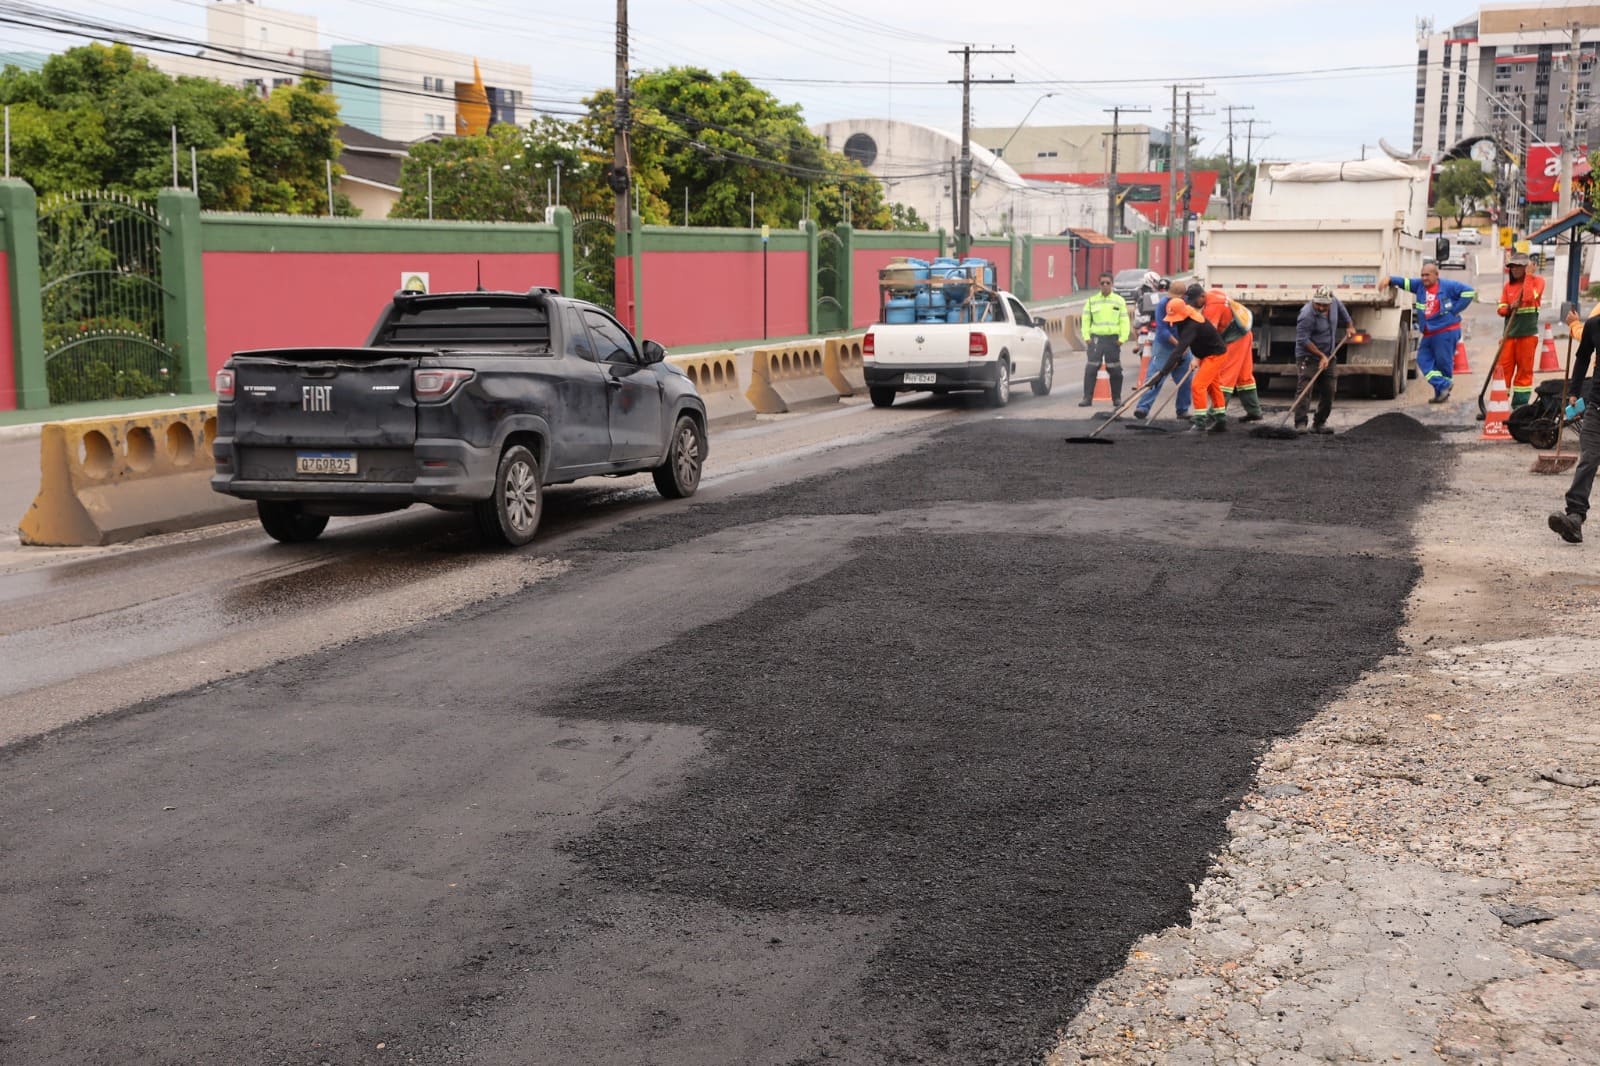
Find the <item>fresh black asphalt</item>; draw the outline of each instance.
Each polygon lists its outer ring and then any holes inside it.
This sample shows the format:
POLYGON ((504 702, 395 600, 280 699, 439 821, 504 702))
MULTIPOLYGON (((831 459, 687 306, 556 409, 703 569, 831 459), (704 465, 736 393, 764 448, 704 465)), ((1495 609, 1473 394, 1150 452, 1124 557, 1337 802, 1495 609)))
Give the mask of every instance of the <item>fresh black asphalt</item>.
POLYGON ((14 748, 0 757, 0 1062, 1023 1063, 1037 1059, 1092 984, 1117 966, 1137 936, 1180 921, 1260 754, 1393 649, 1416 563, 1396 545, 1449 460, 1435 433, 1390 415, 1340 438, 1278 441, 1123 432, 1112 447, 1063 444, 1090 425, 1020 420, 967 422, 892 460, 632 522, 579 544, 568 576, 423 627, 267 669, 14 748))

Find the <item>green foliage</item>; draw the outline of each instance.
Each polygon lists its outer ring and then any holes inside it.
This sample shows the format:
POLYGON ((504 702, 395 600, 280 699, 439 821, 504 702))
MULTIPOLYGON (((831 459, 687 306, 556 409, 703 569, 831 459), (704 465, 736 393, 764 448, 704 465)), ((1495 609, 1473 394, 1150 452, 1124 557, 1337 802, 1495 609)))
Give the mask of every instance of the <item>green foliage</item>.
POLYGON ((484 135, 448 138, 414 145, 402 166, 402 194, 390 218, 429 218, 428 177, 431 169, 434 219, 543 222, 545 208, 553 200, 558 164, 560 172, 560 202, 577 214, 611 212, 614 198, 604 183, 604 154, 584 139, 582 128, 544 116, 525 129, 507 125, 494 126, 484 135))
MULTIPOLYGON (((13 172, 42 194, 101 188, 147 199, 172 182, 171 127, 177 125, 180 148, 196 147, 202 205, 207 209, 317 214, 327 212, 326 163, 338 158, 338 105, 323 85, 312 79, 275 89, 267 98, 205 78, 170 78, 127 47, 94 44, 52 56, 38 72, 9 67, 0 73, 0 104, 11 105, 13 172)), ((189 160, 182 158, 179 172, 187 185, 189 160)), ((342 197, 335 212, 354 213, 342 197)))
POLYGON ((1436 192, 1435 211, 1442 216, 1454 217, 1459 227, 1467 215, 1477 211, 1492 198, 1493 188, 1488 175, 1478 162, 1469 158, 1448 161, 1440 168, 1435 187, 1436 192))
POLYGON ((892 202, 889 206, 891 222, 890 228, 897 231, 914 231, 925 232, 930 230, 929 223, 921 218, 914 207, 897 202, 892 202))

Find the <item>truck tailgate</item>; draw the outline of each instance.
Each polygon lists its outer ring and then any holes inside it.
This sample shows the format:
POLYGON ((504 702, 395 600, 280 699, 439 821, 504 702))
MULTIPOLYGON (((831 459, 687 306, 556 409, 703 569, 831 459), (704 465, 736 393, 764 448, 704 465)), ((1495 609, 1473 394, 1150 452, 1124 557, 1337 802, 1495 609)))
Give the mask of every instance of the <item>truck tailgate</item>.
POLYGON ((234 440, 237 445, 327 448, 410 448, 416 440, 416 412, 411 375, 418 362, 414 355, 363 350, 319 349, 236 354, 235 358, 234 440))
POLYGON ((875 358, 880 367, 906 366, 911 367, 950 366, 966 366, 969 359, 969 335, 972 330, 968 324, 929 323, 925 324, 878 324, 870 327, 875 339, 875 358))

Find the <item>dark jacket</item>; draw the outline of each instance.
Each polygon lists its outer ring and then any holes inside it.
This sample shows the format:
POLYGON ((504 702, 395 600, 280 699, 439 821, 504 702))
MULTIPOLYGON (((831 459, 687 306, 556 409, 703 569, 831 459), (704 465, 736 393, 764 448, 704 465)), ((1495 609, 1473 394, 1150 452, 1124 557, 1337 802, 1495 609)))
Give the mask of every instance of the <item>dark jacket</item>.
POLYGON ((1300 311, 1297 320, 1295 342, 1295 354, 1297 361, 1310 355, 1307 343, 1313 344, 1326 355, 1333 355, 1340 327, 1352 326, 1351 317, 1342 303, 1336 297, 1331 300, 1329 314, 1319 314, 1315 309, 1314 302, 1307 302, 1300 311))
POLYGON ((1596 373, 1596 380, 1589 383, 1589 393, 1584 392, 1585 379, 1588 373, 1591 358, 1597 347, 1600 347, 1600 316, 1592 316, 1584 321, 1579 342, 1574 361, 1568 393, 1570 397, 1584 396, 1586 405, 1593 407, 1600 402, 1600 395, 1596 395, 1596 385, 1600 383, 1600 373, 1596 373))
POLYGON ((1200 359, 1225 354, 1227 346, 1217 329, 1209 322, 1202 320, 1186 319, 1175 327, 1177 338, 1177 347, 1173 359, 1168 365, 1176 366, 1186 351, 1200 359))

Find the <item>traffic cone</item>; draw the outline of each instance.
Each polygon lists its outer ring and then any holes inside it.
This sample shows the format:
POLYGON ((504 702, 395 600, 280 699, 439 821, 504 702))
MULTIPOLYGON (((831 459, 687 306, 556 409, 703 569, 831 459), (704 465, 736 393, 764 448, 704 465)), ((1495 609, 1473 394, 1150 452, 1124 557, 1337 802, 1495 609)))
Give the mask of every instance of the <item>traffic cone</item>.
POLYGON ((1452 376, 1470 373, 1467 353, 1464 341, 1458 340, 1455 352, 1452 376))
POLYGON ((1112 402, 1112 395, 1109 375, 1105 366, 1101 365, 1098 372, 1094 393, 1092 398, 1094 402, 1112 402))
POLYGON ((1145 383, 1147 379, 1149 366, 1151 362, 1151 345, 1147 339, 1141 350, 1140 361, 1140 368, 1136 387, 1142 387, 1145 383))
POLYGON ((1510 411, 1510 397, 1503 381, 1496 381, 1491 388, 1480 440, 1509 441, 1513 439, 1509 431, 1508 422, 1510 411))
POLYGON ((1543 329, 1543 339, 1541 347, 1540 361, 1536 372, 1541 373, 1558 372, 1562 370, 1553 336, 1552 328, 1549 323, 1545 323, 1543 329))

